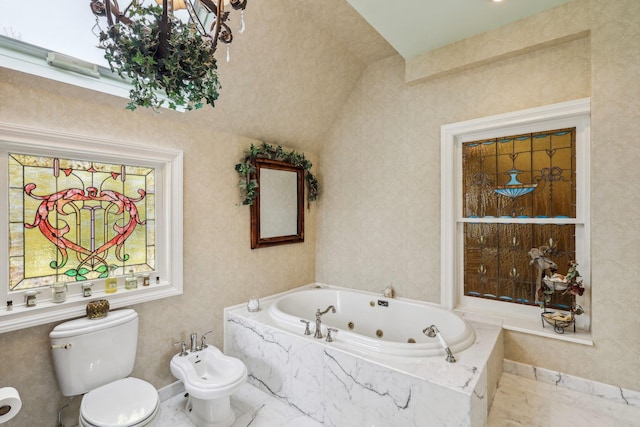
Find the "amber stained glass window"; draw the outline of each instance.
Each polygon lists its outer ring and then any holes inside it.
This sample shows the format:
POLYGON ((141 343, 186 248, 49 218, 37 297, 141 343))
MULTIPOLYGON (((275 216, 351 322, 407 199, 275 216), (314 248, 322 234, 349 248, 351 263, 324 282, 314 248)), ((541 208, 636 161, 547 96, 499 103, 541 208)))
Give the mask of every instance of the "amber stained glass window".
MULTIPOLYGON (((562 272, 566 272, 566 263, 575 257, 575 224, 562 224, 562 219, 576 217, 575 128, 568 128, 463 143, 463 206, 464 228, 464 295, 524 304, 535 305, 536 272, 528 254, 530 249, 545 246, 562 272)), ((551 305, 565 309, 570 299, 555 295, 551 305)))

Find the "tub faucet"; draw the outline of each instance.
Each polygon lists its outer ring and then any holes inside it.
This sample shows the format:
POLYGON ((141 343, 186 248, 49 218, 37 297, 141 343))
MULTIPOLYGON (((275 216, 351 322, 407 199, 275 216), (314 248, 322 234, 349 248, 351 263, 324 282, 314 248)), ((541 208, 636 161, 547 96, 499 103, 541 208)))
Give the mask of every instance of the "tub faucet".
POLYGON ((333 305, 329 305, 323 312, 319 309, 317 309, 316 314, 316 319, 315 324, 316 322, 316 327, 314 335, 314 338, 320 339, 324 337, 321 331, 321 316, 325 314, 331 310, 333 312, 331 313, 336 313, 336 309, 333 305))
POLYGON ((435 325, 431 325, 423 330, 423 333, 427 336, 431 338, 436 337, 439 339, 440 343, 444 349, 447 354, 446 361, 450 363, 455 363, 456 360, 449 347, 447 343, 444 339, 437 327, 435 325))

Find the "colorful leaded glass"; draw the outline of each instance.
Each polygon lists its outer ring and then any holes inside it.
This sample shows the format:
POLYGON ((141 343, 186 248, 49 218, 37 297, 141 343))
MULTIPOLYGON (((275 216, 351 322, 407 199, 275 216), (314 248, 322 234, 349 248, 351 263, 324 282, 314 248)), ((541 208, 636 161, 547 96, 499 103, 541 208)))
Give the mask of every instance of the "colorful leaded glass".
MULTIPOLYGON (((463 217, 467 219, 464 225, 464 295, 535 305, 536 275, 527 252, 532 248, 548 246, 554 260, 560 267, 575 257, 575 224, 561 224, 556 219, 576 217, 575 128, 570 128, 469 142, 463 144, 463 217), (483 218, 475 223, 474 218, 483 218)), ((556 297, 555 306, 561 308, 568 302, 556 297)))
POLYGON ((121 267, 121 271, 133 270, 139 272, 155 270, 155 169, 146 167, 9 153, 9 228, 10 290, 20 290, 50 285, 56 281, 79 281, 108 277, 109 266, 121 267))

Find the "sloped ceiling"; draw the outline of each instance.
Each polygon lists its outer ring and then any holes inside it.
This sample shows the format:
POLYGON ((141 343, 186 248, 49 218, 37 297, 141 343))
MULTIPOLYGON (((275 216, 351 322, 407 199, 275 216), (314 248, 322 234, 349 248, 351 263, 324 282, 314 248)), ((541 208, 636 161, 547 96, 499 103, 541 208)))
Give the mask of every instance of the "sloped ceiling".
POLYGON ((405 0, 347 0, 406 60, 423 53, 505 25, 571 1, 567 0, 405 0))
POLYGON ((252 1, 245 14, 247 29, 242 35, 236 35, 231 50, 231 62, 218 61, 223 90, 215 108, 181 114, 210 125, 214 129, 302 149, 316 149, 330 128, 365 67, 369 64, 398 53, 344 0, 270 0, 266 1, 252 1))

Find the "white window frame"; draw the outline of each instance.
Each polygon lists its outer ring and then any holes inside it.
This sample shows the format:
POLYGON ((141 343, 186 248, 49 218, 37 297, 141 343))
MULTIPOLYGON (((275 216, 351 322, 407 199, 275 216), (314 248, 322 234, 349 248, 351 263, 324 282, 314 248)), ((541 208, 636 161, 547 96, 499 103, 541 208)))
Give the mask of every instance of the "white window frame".
MULTIPOLYGON (((0 34, 0 66, 6 68, 64 83, 116 96, 128 100, 130 91, 133 87, 130 81, 122 79, 118 74, 103 66, 89 63, 80 59, 50 51, 44 48, 20 41, 0 34), (50 54, 53 54, 55 59, 51 61, 50 54)), ((157 96, 164 101, 161 108, 168 108, 167 96, 161 91, 157 91, 157 96)), ((182 112, 186 111, 184 107, 178 105, 174 111, 182 112)))
POLYGON ((182 191, 183 187, 183 151, 100 139, 0 123, 0 164, 4 165, 0 170, 0 223, 0 333, 6 332, 85 315, 87 302, 98 299, 107 299, 112 309, 183 294, 183 239, 182 235, 183 213, 182 191), (67 300, 62 303, 51 303, 51 292, 45 287, 37 297, 36 307, 26 307, 24 291, 9 291, 8 234, 9 207, 7 157, 9 152, 102 161, 106 162, 132 164, 155 168, 156 202, 156 240, 155 271, 151 273, 151 286, 128 290, 121 288, 115 294, 104 293, 104 279, 89 280, 94 284, 91 297, 82 297, 81 284, 87 282, 70 282, 67 300), (5 304, 9 300, 13 301, 13 310, 8 311, 5 304), (160 280, 156 285, 156 275, 160 280))
POLYGON ((590 257, 590 98, 585 98, 551 105, 445 125, 441 128, 441 303, 444 307, 472 315, 477 314, 499 319, 504 328, 539 335, 592 345, 589 333, 591 320, 590 257), (580 330, 575 334, 568 330, 564 335, 556 334, 548 324, 544 329, 540 317, 541 309, 538 307, 464 296, 463 229, 465 222, 472 222, 544 224, 576 224, 576 260, 584 280, 585 294, 579 298, 579 304, 585 308, 585 313, 576 317, 576 327, 580 330), (527 133, 539 132, 570 127, 576 127, 576 217, 567 219, 505 218, 464 218, 462 207, 462 144, 466 142, 527 133))

